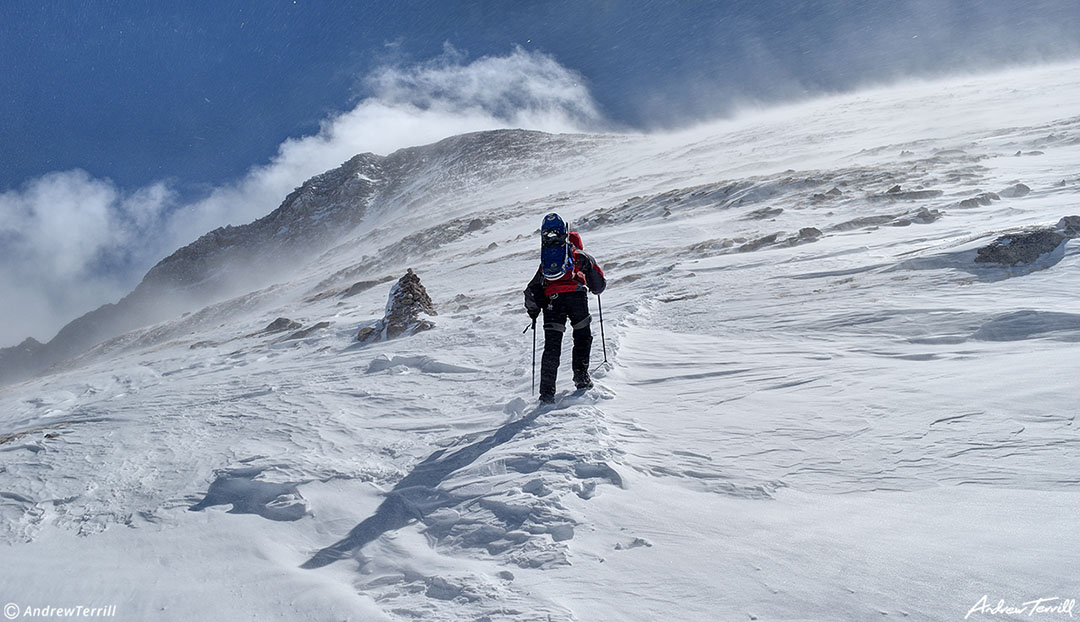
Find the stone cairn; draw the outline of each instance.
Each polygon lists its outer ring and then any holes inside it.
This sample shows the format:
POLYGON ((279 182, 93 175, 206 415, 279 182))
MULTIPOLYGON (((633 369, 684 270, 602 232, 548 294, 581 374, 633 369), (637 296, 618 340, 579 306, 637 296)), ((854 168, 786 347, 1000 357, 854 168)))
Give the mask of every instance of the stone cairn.
POLYGON ((431 316, 437 315, 431 299, 413 269, 409 268, 407 272, 391 289, 386 307, 385 316, 374 325, 364 327, 357 334, 357 341, 368 343, 398 338, 434 328, 435 324, 429 320, 420 317, 421 313, 431 316))

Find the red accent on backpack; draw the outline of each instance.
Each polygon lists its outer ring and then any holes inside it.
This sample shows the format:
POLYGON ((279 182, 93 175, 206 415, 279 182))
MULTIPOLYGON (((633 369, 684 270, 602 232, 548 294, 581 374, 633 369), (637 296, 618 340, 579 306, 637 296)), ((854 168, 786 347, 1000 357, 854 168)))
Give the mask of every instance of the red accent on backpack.
MULTIPOLYGON (((546 296, 550 296, 556 293, 566 293, 585 290, 585 286, 586 280, 584 274, 576 268, 581 265, 581 261, 578 257, 577 249, 573 249, 573 258, 575 271, 571 274, 568 272, 558 279, 554 280, 545 279, 544 284, 544 292, 546 296)), ((575 235, 580 240, 576 233, 571 233, 571 240, 575 235)))

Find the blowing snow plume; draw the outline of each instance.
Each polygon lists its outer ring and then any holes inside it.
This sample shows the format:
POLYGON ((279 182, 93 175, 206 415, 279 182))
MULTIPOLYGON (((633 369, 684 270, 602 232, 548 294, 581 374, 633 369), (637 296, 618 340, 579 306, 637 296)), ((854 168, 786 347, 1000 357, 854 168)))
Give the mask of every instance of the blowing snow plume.
POLYGON ((385 153, 467 132, 512 127, 558 132, 580 131, 602 127, 604 122, 582 78, 547 55, 516 48, 506 56, 487 56, 471 62, 448 45, 442 56, 421 64, 384 66, 368 75, 363 82, 369 95, 350 110, 324 119, 318 134, 285 140, 269 163, 251 168, 240 180, 211 190, 202 200, 183 202, 172 184, 164 181, 132 192, 119 188, 109 179, 96 179, 82 170, 52 173, 27 182, 20 188, 0 195, 0 310, 8 321, 0 328, 0 345, 11 345, 30 335, 45 340, 66 322, 92 308, 116 299, 132 287, 155 261, 206 232, 228 224, 243 224, 271 212, 301 182, 363 152, 385 153))

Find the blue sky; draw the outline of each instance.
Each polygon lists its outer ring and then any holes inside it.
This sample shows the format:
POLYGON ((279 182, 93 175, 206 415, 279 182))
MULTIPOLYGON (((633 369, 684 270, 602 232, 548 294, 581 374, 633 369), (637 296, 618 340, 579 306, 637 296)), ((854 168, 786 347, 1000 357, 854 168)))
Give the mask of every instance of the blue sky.
POLYGON ((0 25, 0 59, 3 77, 0 141, 6 151, 0 169, 0 191, 51 171, 79 168, 130 188, 168 177, 186 185, 222 183, 272 155, 283 138, 317 132, 319 121, 366 95, 360 78, 382 63, 425 60, 441 53, 445 41, 473 57, 506 53, 515 45, 546 52, 584 77, 607 118, 632 127, 670 125, 724 112, 733 98, 779 99, 817 90, 851 88, 862 81, 1070 53, 1080 39, 1080 11, 1075 2, 970 1, 750 2, 567 0, 527 2, 477 1, 309 2, 305 1, 125 2, 64 0, 57 2, 7 2, 0 25))
POLYGON ((124 294, 159 258, 214 226, 247 222, 272 210, 291 187, 360 151, 384 152, 456 131, 517 124, 552 130, 595 129, 657 130, 730 114, 733 109, 916 76, 998 68, 1005 65, 1071 58, 1080 50, 1080 4, 1071 0, 656 1, 640 0, 411 0, 346 2, 289 0, 191 2, 10 0, 0 8, 0 300, 7 327, 0 331, 0 347, 30 335, 47 340, 65 321, 124 294), (393 111, 413 106, 425 112, 425 128, 408 127, 393 111), (472 86, 478 76, 507 78, 484 93, 472 86))

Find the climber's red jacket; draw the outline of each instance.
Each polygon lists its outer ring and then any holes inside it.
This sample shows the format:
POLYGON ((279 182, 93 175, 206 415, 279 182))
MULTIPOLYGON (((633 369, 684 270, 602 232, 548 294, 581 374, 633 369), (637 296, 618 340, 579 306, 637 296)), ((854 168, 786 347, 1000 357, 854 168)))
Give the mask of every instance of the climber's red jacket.
POLYGON ((599 295, 606 287, 606 279, 602 270, 593 257, 584 251, 580 235, 576 232, 569 232, 568 239, 573 246, 573 256, 574 270, 555 280, 546 279, 539 267, 524 292, 526 309, 532 314, 537 313, 547 304, 547 300, 554 295, 587 290, 599 295))

